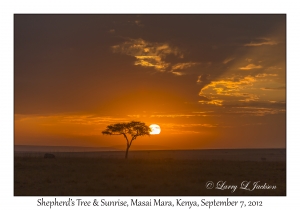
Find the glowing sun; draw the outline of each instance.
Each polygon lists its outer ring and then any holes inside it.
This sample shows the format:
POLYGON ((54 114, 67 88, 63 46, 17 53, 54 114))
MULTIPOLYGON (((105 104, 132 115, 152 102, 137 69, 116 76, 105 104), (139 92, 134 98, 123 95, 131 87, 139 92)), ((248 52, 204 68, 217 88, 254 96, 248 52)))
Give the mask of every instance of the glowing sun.
POLYGON ((151 130, 150 134, 152 135, 159 134, 160 134, 161 130, 159 125, 155 124, 152 124, 149 126, 151 130))

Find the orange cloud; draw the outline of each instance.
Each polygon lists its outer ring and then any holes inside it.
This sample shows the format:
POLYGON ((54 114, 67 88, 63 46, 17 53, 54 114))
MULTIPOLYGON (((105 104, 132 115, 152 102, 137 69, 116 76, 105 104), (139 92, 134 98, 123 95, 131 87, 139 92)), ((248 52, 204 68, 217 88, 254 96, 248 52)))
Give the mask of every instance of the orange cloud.
POLYGON ((261 65, 249 64, 248 65, 244 67, 240 67, 239 69, 241 70, 245 70, 258 69, 262 68, 262 66, 261 65))
POLYGON ((273 41, 272 40, 268 38, 263 38, 265 39, 261 39, 257 41, 253 41, 249 43, 244 45, 245 46, 256 47, 266 45, 274 45, 278 44, 277 42, 273 41))
POLYGON ((218 81, 213 81, 207 85, 200 91, 199 96, 204 96, 210 100, 201 100, 197 102, 204 104, 208 104, 212 105, 221 106, 224 104, 225 100, 238 102, 239 101, 255 101, 260 98, 254 93, 252 93, 253 89, 253 85, 258 81, 255 77, 248 75, 250 76, 240 77, 234 76, 227 78, 222 79, 218 81))
POLYGON ((236 107, 232 112, 232 113, 248 115, 263 116, 272 114, 285 113, 285 109, 276 109, 272 108, 254 107, 236 107))
POLYGON ((261 90, 273 90, 271 91, 278 90, 284 90, 287 88, 284 86, 280 86, 282 87, 269 87, 261 88, 261 90))
POLYGON ((112 46, 112 51, 115 53, 120 53, 132 56, 136 58, 137 60, 134 65, 138 65, 146 67, 154 67, 156 70, 161 71, 165 71, 166 69, 170 64, 164 60, 166 56, 172 54, 179 57, 183 57, 182 53, 178 48, 170 46, 168 43, 164 43, 148 42, 142 39, 130 39, 130 40, 123 43, 119 45, 112 46))
POLYGON ((186 63, 178 63, 172 66, 172 70, 184 69, 192 67, 193 66, 201 64, 197 62, 188 62, 186 63))
POLYGON ((202 115, 188 114, 172 114, 168 115, 152 115, 149 117, 153 118, 151 117, 164 118, 169 118, 184 117, 191 117, 200 116, 202 115))
POLYGON ((278 74, 271 74, 261 73, 263 74, 259 74, 254 77, 260 78, 267 77, 271 76, 272 77, 278 76, 278 74))
POLYGON ((136 56, 134 57, 138 60, 135 63, 135 65, 140 65, 146 67, 153 67, 157 70, 160 71, 164 71, 169 65, 169 63, 167 63, 161 60, 162 58, 159 56, 136 56))
POLYGON ((223 105, 223 101, 225 100, 211 100, 209 101, 202 100, 198 101, 199 103, 204 104, 209 104, 218 106, 222 106, 223 105))

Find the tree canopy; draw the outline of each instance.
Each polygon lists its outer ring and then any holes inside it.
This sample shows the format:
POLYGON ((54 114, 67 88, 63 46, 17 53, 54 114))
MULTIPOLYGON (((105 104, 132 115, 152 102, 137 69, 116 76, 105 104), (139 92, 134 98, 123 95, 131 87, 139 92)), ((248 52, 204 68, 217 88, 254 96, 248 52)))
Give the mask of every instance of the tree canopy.
POLYGON ((147 135, 149 136, 151 131, 150 127, 145 124, 145 123, 137 121, 130 121, 132 122, 124 123, 119 123, 108 125, 106 129, 103 132, 102 130, 102 134, 107 135, 123 135, 126 140, 127 144, 127 147, 125 157, 126 159, 128 156, 128 151, 131 146, 132 142, 139 136, 143 136, 147 135), (130 136, 131 138, 131 139, 129 138, 130 136))

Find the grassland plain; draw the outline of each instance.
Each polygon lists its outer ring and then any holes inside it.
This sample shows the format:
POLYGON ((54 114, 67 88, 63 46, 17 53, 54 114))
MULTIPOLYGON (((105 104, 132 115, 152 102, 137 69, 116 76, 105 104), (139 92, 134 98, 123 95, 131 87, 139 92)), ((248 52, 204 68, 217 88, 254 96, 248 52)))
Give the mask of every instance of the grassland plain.
POLYGON ((45 159, 39 156, 27 157, 15 156, 14 163, 14 195, 17 196, 206 196, 235 196, 239 195, 244 196, 286 196, 286 161, 252 161, 228 160, 176 159, 169 158, 159 159, 135 158, 126 160, 119 158, 81 157, 58 157, 54 159, 45 159), (270 186, 276 186, 276 189, 264 189, 245 190, 239 188, 244 181, 250 182, 248 188, 253 189, 253 183, 259 181, 258 185, 263 186, 265 183, 270 186), (207 181, 212 181, 214 185, 213 189, 206 189, 207 181), (219 186, 220 189, 223 183, 223 190, 215 188, 219 186), (233 191, 233 186, 237 186, 237 189, 233 191))

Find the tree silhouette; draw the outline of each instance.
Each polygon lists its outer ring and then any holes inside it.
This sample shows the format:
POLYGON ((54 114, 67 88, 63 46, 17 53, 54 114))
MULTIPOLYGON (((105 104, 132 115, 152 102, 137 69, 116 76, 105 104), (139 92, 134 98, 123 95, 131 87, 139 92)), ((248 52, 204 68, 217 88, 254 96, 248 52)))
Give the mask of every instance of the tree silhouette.
POLYGON ((103 131, 102 132, 103 135, 123 135, 127 142, 127 146, 125 156, 126 160, 128 156, 128 151, 131 146, 132 142, 139 136, 143 136, 148 135, 149 137, 151 131, 150 127, 145 124, 146 123, 136 121, 132 121, 128 123, 120 123, 108 125, 106 129, 103 131), (128 136, 131 136, 131 140, 129 140, 128 136))

